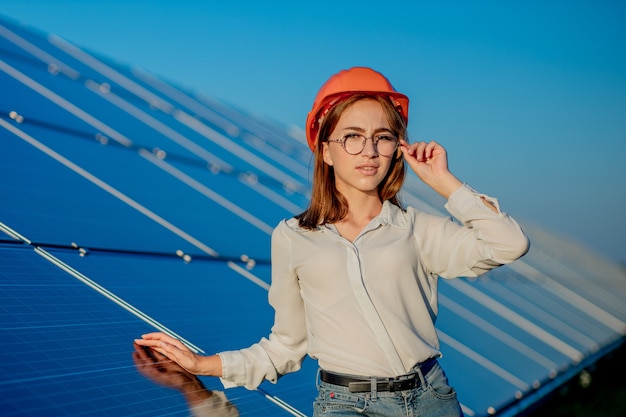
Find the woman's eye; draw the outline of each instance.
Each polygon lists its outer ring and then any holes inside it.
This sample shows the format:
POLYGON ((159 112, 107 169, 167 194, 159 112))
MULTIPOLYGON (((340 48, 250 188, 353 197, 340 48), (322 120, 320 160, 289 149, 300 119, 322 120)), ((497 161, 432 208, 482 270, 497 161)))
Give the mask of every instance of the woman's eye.
POLYGON ((390 135, 377 135, 376 138, 377 141, 393 141, 397 139, 394 136, 390 135))
POLYGON ((344 139, 347 140, 355 141, 358 140, 362 140, 363 138, 363 136, 357 133, 351 133, 344 135, 344 139))

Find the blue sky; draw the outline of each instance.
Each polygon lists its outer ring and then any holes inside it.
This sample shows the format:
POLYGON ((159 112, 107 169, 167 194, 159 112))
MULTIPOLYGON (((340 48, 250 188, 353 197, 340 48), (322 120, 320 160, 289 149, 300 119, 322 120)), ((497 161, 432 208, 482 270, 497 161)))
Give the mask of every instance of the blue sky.
POLYGON ((196 91, 225 100, 245 110, 285 124, 302 127, 318 87, 335 71, 357 65, 370 66, 386 74, 398 90, 411 97, 409 132, 413 140, 437 140, 447 148, 451 171, 481 191, 497 196, 506 211, 523 221, 530 221, 560 235, 570 237, 612 258, 626 263, 626 163, 626 3, 618 1, 431 1, 343 1, 298 2, 294 1, 205 1, 0 0, 0 13, 42 31, 56 34, 71 42, 128 65, 137 66, 196 91))

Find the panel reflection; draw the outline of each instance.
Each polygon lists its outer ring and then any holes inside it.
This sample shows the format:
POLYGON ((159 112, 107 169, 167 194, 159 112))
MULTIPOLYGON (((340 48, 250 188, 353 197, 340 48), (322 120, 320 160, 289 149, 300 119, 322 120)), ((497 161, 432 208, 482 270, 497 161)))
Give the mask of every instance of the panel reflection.
POLYGON ((160 386, 173 389, 181 393, 185 400, 193 417, 239 417, 239 411, 227 398, 223 391, 208 390, 197 376, 190 374, 176 363, 165 356, 149 348, 133 344, 134 348, 132 355, 135 366, 139 373, 154 383, 160 386))

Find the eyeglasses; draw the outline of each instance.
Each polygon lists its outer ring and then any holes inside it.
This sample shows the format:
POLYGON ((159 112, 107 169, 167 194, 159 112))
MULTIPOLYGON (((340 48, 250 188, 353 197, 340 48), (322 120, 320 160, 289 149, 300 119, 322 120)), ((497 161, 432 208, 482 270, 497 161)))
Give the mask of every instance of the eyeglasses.
POLYGON ((394 134, 386 133, 376 134, 370 137, 367 137, 359 133, 349 133, 344 135, 341 139, 329 139, 328 142, 333 142, 340 143, 345 151, 346 152, 351 155, 358 155, 365 149, 366 141, 370 138, 373 142, 374 148, 379 155, 384 156, 390 156, 394 154, 398 146, 398 139, 394 134))

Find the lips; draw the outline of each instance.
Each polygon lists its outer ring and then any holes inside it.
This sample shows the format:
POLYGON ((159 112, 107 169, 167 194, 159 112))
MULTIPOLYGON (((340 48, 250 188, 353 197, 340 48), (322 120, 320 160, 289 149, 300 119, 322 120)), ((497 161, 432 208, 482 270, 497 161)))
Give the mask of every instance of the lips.
POLYGON ((376 173, 377 172, 379 167, 376 165, 361 165, 356 167, 357 170, 367 175, 372 175, 376 173))

